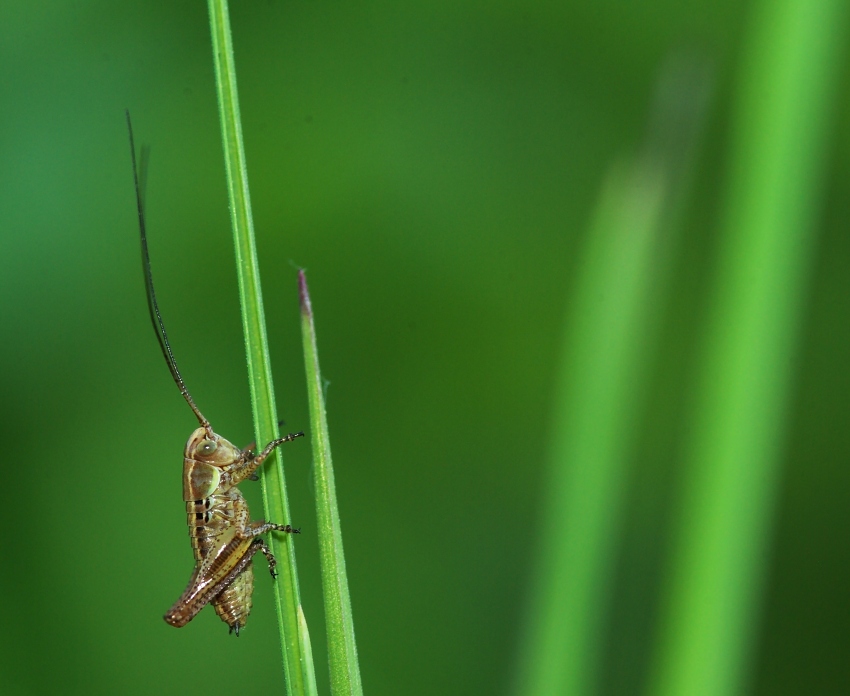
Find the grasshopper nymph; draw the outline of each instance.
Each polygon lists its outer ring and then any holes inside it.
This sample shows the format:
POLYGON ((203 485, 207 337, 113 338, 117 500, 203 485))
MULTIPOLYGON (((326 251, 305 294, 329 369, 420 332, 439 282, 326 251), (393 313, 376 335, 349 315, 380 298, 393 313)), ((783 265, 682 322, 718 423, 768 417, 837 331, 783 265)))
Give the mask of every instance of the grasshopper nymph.
POLYGON ((252 605, 253 580, 252 557, 259 550, 267 557, 271 574, 275 577, 276 560, 259 535, 272 531, 299 533, 290 526, 260 521, 251 523, 247 503, 236 485, 246 479, 256 479, 255 472, 278 445, 304 435, 302 431, 272 441, 258 454, 254 454, 251 447, 240 449, 216 433, 195 404, 178 370, 167 336, 154 293, 144 219, 144 211, 129 111, 126 115, 129 134, 138 212, 144 276, 151 320, 171 375, 201 425, 190 436, 184 451, 183 491, 190 537, 195 560, 195 567, 186 590, 163 618, 174 627, 183 627, 208 603, 237 636, 245 624, 252 605))

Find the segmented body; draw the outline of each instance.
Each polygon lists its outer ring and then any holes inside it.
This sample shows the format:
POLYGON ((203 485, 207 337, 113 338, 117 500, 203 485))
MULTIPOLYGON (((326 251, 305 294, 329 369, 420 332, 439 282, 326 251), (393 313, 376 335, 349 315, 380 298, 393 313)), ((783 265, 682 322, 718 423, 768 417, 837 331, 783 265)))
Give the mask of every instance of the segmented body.
POLYGON ((222 539, 234 526, 241 530, 247 528, 249 523, 249 513, 246 501, 239 490, 235 487, 224 493, 193 501, 186 501, 187 520, 194 558, 198 562, 205 560, 212 550, 221 545, 222 539))
MULTIPOLYGON (((215 549, 221 545, 224 535, 232 525, 241 531, 247 530, 249 522, 249 512, 247 503, 238 488, 232 487, 226 493, 211 496, 205 499, 186 502, 187 522, 195 561, 199 564, 215 549)), ((252 606, 253 582, 253 566, 250 561, 236 579, 210 602, 221 619, 237 632, 244 626, 252 606)))
POLYGON ((244 569, 229 586, 216 597, 212 604, 219 617, 234 631, 240 630, 245 624, 252 607, 253 584, 254 580, 253 563, 249 562, 244 569))
POLYGON ((269 531, 298 532, 289 526, 262 522, 251 522, 247 503, 236 485, 252 475, 276 445, 301 435, 292 435, 270 444, 256 457, 246 450, 240 450, 223 438, 202 427, 194 432, 187 443, 184 455, 183 491, 190 537, 196 565, 187 588, 164 618, 169 624, 179 627, 186 625, 207 603, 212 603, 218 615, 237 633, 244 626, 252 606, 253 574, 251 559, 255 552, 262 551, 269 561, 270 571, 274 577, 275 559, 258 535, 269 531))

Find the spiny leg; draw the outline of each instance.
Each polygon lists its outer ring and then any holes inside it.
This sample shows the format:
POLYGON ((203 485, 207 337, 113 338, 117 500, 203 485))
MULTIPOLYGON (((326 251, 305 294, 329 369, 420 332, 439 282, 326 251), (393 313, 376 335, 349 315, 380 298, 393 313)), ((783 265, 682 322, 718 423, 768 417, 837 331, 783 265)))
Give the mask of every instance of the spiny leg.
POLYGON ((269 571, 273 578, 278 577, 275 569, 277 562, 269 547, 264 540, 256 536, 271 531, 276 531, 293 534, 300 534, 300 529, 296 529, 287 524, 283 525, 274 523, 267 523, 257 522, 249 526, 243 533, 247 536, 251 536, 255 537, 252 543, 251 552, 252 554, 259 550, 263 553, 266 558, 269 565, 269 571))
POLYGON ((283 443, 292 441, 299 437, 304 437, 303 431, 296 433, 291 433, 285 436, 272 441, 258 454, 253 454, 250 447, 242 451, 244 461, 236 470, 234 477, 234 483, 237 483, 247 478, 253 480, 257 479, 254 473, 276 447, 283 443))
POLYGON ((257 537, 252 543, 251 552, 252 554, 258 550, 262 551, 268 563, 270 573, 273 579, 277 578, 278 574, 275 570, 277 563, 275 556, 272 554, 270 549, 264 540, 257 537))
POLYGON ((243 532, 244 536, 249 537, 256 537, 271 531, 276 531, 293 534, 300 534, 300 528, 297 529, 288 524, 285 525, 267 522, 253 522, 243 532))
MULTIPOLYGON (((247 462, 253 460, 255 456, 256 440, 254 440, 242 450, 243 459, 247 462)), ((256 473, 249 475, 248 479, 254 481, 260 480, 256 473)), ((279 428, 284 425, 285 421, 282 418, 277 424, 279 428)))
POLYGON ((252 462, 258 467, 271 453, 276 447, 283 443, 292 441, 297 438, 305 436, 303 431, 296 433, 291 433, 283 437, 274 440, 267 444, 263 450, 253 458, 252 462))
MULTIPOLYGON (((256 440, 247 446, 242 450, 243 455, 247 458, 251 458, 254 456, 253 453, 256 448, 256 440)), ((277 422, 278 427, 285 425, 285 421, 282 419, 277 422)))

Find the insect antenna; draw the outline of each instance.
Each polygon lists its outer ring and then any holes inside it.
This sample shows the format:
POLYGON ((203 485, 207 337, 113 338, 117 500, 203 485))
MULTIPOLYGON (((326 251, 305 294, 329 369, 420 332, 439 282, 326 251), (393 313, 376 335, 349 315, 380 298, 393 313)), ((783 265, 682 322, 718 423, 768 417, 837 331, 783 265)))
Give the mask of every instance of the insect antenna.
MULTIPOLYGON (((150 317, 163 354, 172 376, 181 393, 196 416, 201 426, 205 428, 211 437, 212 431, 209 421, 204 417, 194 402, 186 386, 178 369, 167 335, 155 295, 153 284, 144 217, 144 207, 139 172, 137 167, 133 132, 129 110, 125 110, 131 149, 131 155, 138 212, 143 267, 150 317)), ((146 152, 142 150, 143 167, 146 163, 146 152)))

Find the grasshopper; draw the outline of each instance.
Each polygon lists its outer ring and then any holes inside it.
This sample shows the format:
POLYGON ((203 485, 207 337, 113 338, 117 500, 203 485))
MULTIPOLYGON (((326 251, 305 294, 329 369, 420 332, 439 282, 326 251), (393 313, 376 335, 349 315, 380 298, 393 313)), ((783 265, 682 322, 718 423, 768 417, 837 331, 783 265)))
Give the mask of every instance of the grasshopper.
POLYGON ((301 531, 290 526, 260 521, 251 523, 248 505, 236 485, 247 479, 258 480, 255 472, 278 445, 304 435, 302 431, 272 441, 255 455, 252 446, 240 449, 216 433, 197 407, 182 378, 170 346, 154 292, 145 226, 144 210, 130 116, 127 110, 126 115, 129 134, 138 213, 144 275, 151 321, 170 372, 181 393, 201 425, 191 435, 184 449, 183 492, 195 567, 186 590, 164 616, 165 621, 175 627, 183 627, 208 603, 237 636, 245 624, 252 606, 253 580, 252 556, 259 550, 266 556, 272 578, 276 577, 276 560, 260 535, 272 531, 294 534, 301 531))

